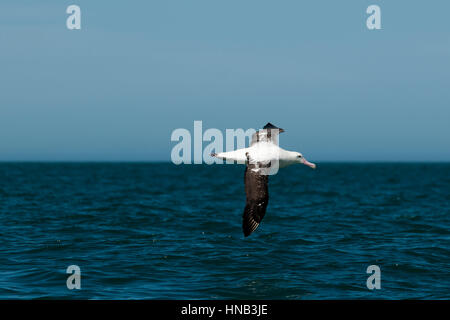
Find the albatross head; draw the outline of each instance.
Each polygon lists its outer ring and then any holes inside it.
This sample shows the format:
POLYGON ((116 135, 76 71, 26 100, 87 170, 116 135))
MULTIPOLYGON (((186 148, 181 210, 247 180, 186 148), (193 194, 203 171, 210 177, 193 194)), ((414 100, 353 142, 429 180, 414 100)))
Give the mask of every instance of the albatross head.
POLYGON ((295 152, 296 161, 294 162, 299 163, 300 163, 308 166, 313 169, 317 168, 316 167, 316 164, 310 162, 305 159, 301 153, 297 152, 295 152))

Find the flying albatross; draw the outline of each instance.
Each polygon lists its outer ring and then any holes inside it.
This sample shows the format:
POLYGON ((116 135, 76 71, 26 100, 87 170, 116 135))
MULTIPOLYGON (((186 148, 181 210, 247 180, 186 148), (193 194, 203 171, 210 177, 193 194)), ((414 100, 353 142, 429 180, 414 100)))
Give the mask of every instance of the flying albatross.
POLYGON ((269 123, 267 123, 264 128, 254 133, 249 147, 229 152, 215 153, 211 155, 220 159, 231 160, 246 164, 244 179, 246 195, 246 204, 243 215, 243 231, 245 237, 249 236, 260 224, 265 214, 269 199, 268 186, 268 175, 273 174, 272 170, 288 166, 295 163, 301 163, 315 169, 316 165, 306 160, 301 153, 284 150, 278 146, 278 134, 285 131, 269 123))

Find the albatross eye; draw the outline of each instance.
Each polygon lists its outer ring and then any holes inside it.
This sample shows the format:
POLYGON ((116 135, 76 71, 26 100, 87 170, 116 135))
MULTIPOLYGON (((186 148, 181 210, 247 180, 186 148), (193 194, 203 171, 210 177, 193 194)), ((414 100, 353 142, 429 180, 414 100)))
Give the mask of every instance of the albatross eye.
POLYGON ((302 155, 298 155, 298 158, 302 158, 302 155))

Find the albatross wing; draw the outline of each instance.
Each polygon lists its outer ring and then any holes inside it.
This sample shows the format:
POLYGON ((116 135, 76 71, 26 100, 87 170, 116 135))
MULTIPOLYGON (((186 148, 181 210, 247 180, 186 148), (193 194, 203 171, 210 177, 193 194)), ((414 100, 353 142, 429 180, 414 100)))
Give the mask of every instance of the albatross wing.
POLYGON ((244 179, 246 195, 246 204, 243 215, 243 231, 245 237, 249 236, 259 225, 265 214, 269 198, 268 189, 268 175, 263 175, 253 169, 254 165, 249 163, 246 168, 244 179))

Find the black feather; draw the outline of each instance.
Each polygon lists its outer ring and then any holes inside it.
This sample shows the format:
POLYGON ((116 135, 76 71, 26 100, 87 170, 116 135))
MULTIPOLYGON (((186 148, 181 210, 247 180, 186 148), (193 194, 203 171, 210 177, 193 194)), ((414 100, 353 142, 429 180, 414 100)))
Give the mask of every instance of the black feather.
POLYGON ((243 231, 245 237, 249 236, 260 224, 265 214, 269 199, 268 186, 268 175, 262 175, 252 170, 253 165, 249 164, 246 168, 245 174, 244 176, 245 188, 247 199, 243 215, 243 231))

